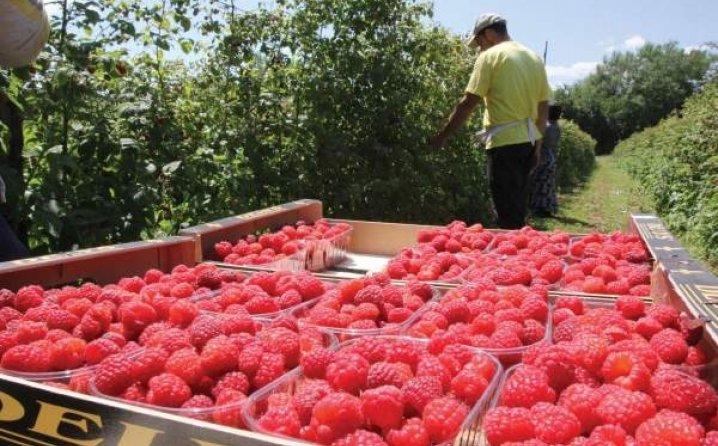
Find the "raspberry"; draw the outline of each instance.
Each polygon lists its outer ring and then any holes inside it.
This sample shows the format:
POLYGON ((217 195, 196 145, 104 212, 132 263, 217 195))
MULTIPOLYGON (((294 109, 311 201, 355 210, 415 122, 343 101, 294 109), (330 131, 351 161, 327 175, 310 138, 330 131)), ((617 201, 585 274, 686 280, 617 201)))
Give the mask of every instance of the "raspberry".
POLYGON ((649 341, 652 337, 654 335, 663 329, 663 325, 656 319, 650 316, 639 318, 636 324, 635 331, 643 337, 649 341))
POLYGON ((231 372, 226 374, 216 383, 211 392, 215 399, 224 390, 228 388, 238 391, 245 394, 249 393, 250 384, 248 378, 242 372, 231 372))
POLYGON ((504 406, 513 407, 523 407, 530 408, 539 402, 554 402, 556 398, 556 393, 549 385, 549 378, 546 372, 539 368, 528 365, 524 365, 519 367, 507 378, 500 395, 500 404, 504 406))
POLYGON ((367 388, 373 388, 385 385, 393 385, 399 388, 401 388, 406 381, 413 377, 413 375, 410 368, 404 364, 400 363, 390 363, 382 361, 372 364, 369 369, 367 377, 367 388))
POLYGON ((193 387, 199 383, 204 374, 200 357, 193 348, 185 348, 173 352, 167 360, 164 367, 166 371, 182 378, 186 383, 193 387))
POLYGON ((623 391, 619 390, 606 395, 596 409, 596 413, 603 424, 615 424, 621 426, 627 433, 632 434, 641 423, 650 418, 656 413, 656 408, 650 396, 641 392, 623 391))
POLYGON ((127 389, 133 381, 132 370, 132 361, 123 354, 117 354, 105 358, 99 365, 92 379, 95 388, 102 394, 113 396, 119 395, 127 389))
POLYGON ((52 358, 45 349, 38 345, 34 344, 23 344, 14 346, 8 349, 2 357, 0 364, 1 368, 22 372, 47 372, 52 370, 52 358))
POLYGON ((583 301, 579 297, 569 296, 561 296, 556 299, 555 304, 555 309, 566 308, 571 310, 573 314, 578 315, 582 315, 584 312, 584 306, 583 301))
POLYGON ((15 329, 15 333, 18 343, 27 344, 45 338, 48 332, 47 324, 44 322, 18 321, 15 329))
POLYGON ((301 357, 300 364, 304 375, 309 378, 324 378, 327 366, 334 360, 335 356, 334 352, 324 348, 315 348, 301 357))
POLYGON ((212 412, 212 418, 214 422, 227 426, 233 427, 244 428, 244 423, 242 413, 243 402, 247 399, 246 395, 238 391, 231 389, 226 389, 217 396, 215 403, 216 410, 212 412))
POLYGON ((98 364, 105 358, 110 355, 120 352, 121 348, 116 343, 109 339, 103 338, 98 338, 88 343, 85 349, 85 361, 90 365, 98 364))
POLYGON ((449 396, 434 399, 426 404, 422 413, 422 417, 427 431, 434 442, 439 443, 450 440, 458 431, 467 416, 469 412, 469 407, 454 398, 449 396))
POLYGON ((153 334, 145 344, 148 347, 155 347, 160 348, 169 353, 186 348, 191 348, 192 346, 189 335, 187 331, 175 328, 170 328, 170 329, 159 331, 153 334))
POLYGON ((669 409, 698 417, 709 416, 715 412, 718 405, 718 396, 710 384, 700 379, 676 370, 667 369, 657 371, 650 380, 650 393, 658 409, 669 409))
POLYGON ((369 285, 358 291, 355 295, 353 300, 355 304, 368 303, 378 305, 383 301, 382 288, 377 285, 369 285))
POLYGON ((701 445, 702 446, 718 446, 718 431, 711 431, 706 434, 704 441, 701 445))
POLYGON ((310 274, 299 274, 296 278, 298 290, 304 300, 309 300, 321 296, 326 290, 323 282, 310 274))
POLYGON ((284 358, 281 354, 273 353, 265 353, 262 354, 259 366, 252 380, 255 390, 263 387, 281 376, 285 370, 285 363, 284 358))
POLYGON ((366 387, 366 383, 370 364, 365 358, 358 354, 341 352, 335 359, 326 369, 326 379, 333 388, 356 394, 362 389, 366 387))
POLYGON ((519 442, 528 440, 534 438, 535 432, 531 413, 528 409, 521 407, 498 407, 488 411, 483 422, 483 427, 488 441, 491 446, 498 446, 510 442, 519 442))
POLYGON ((278 327, 274 328, 268 328, 259 332, 257 335, 259 342, 265 352, 280 353, 284 358, 285 363, 288 368, 293 368, 299 363, 300 349, 299 335, 295 332, 283 327, 278 327))
POLYGON ((202 368, 205 374, 212 376, 217 376, 235 369, 237 365, 237 357, 238 353, 236 345, 230 339, 223 335, 210 340, 205 346, 200 355, 202 368))
POLYGON ((180 378, 174 375, 168 373, 164 373, 151 378, 148 383, 148 391, 146 397, 147 402, 154 405, 166 407, 179 407, 192 396, 191 388, 180 378))
POLYGON ((357 397, 341 392, 336 392, 327 395, 317 402, 312 411, 312 419, 310 425, 317 433, 319 442, 327 443, 344 436, 362 426, 364 422, 364 417, 361 410, 361 401, 357 397))
POLYGON ((142 402, 146 402, 146 396, 147 390, 143 384, 139 383, 134 383, 125 390, 120 396, 120 398, 130 401, 142 402))
POLYGON ((258 370, 263 353, 262 347, 257 343, 247 345, 244 349, 242 349, 237 358, 237 366, 239 371, 240 371, 250 378, 254 376, 258 370))
POLYGON ((565 408, 560 406, 556 406, 549 403, 542 402, 536 404, 531 410, 531 415, 533 418, 536 438, 550 444, 562 444, 567 443, 580 434, 581 428, 581 424, 579 420, 572 412, 565 408))
POLYGON ((490 339, 493 344, 495 348, 504 349, 519 347, 521 347, 523 344, 519 335, 514 331, 510 329, 504 329, 502 330, 497 330, 491 335, 490 339))
POLYGON ((331 388, 325 381, 321 380, 314 381, 308 380, 310 381, 304 381, 300 387, 293 396, 292 401, 293 406, 299 415, 302 425, 307 425, 310 421, 313 408, 317 402, 325 396, 332 392, 331 388))
POLYGON ((402 429, 393 429, 388 432, 386 436, 387 443, 391 446, 430 446, 430 437, 421 419, 417 418, 412 418, 407 420, 401 428, 402 429))
POLYGON ((708 360, 706 355, 699 347, 689 346, 688 353, 685 360, 685 365, 692 366, 699 366, 707 364, 708 360))
POLYGON ((128 333, 134 333, 139 334, 144 328, 157 319, 157 314, 154 308, 148 304, 137 301, 130 301, 122 304, 118 309, 118 317, 123 326, 124 330, 128 333))
POLYGON ((601 375, 606 383, 616 384, 628 390, 644 390, 648 388, 651 372, 637 355, 629 352, 615 352, 608 355, 601 369, 601 375))
POLYGON ((615 305, 616 310, 620 311, 623 316, 628 319, 637 320, 643 316, 645 312, 645 304, 640 298, 633 296, 621 296, 616 300, 615 305))
POLYGON ((412 409, 417 413, 421 414, 427 403, 439 397, 443 394, 443 388, 440 379, 435 376, 425 376, 423 377, 416 377, 409 380, 402 386, 401 390, 404 396, 404 401, 407 407, 412 409))
POLYGON ((299 292, 293 289, 291 289, 284 292, 283 294, 276 298, 276 302, 280 309, 285 309, 293 307, 302 303, 303 302, 302 297, 299 292))
POLYGON ((348 351, 359 354, 371 363, 382 361, 385 359, 387 352, 386 342, 380 339, 369 337, 363 337, 353 341, 351 345, 348 347, 348 351))
POLYGON ((169 356, 169 354, 163 350, 155 348, 148 348, 136 355, 133 359, 131 372, 134 380, 145 384, 150 378, 163 372, 165 368, 165 364, 169 356))
POLYGON ((549 345, 540 349, 537 356, 529 363, 542 369, 548 374, 550 386, 557 390, 561 390, 571 384, 574 379, 574 365, 571 355, 565 346, 561 345, 549 345))
POLYGON ((421 358, 417 366, 416 377, 427 376, 435 376, 441 381, 444 391, 448 391, 451 385, 451 381, 452 377, 450 373, 436 356, 427 355, 421 358))
POLYGON ((581 424, 583 432, 590 432, 595 426, 599 424, 599 420, 595 413, 596 408, 600 402, 601 396, 599 393, 595 392, 593 388, 584 384, 573 384, 562 392, 559 398, 558 405, 566 408, 572 412, 579 420, 581 424))
POLYGON ((654 417, 646 421, 637 428, 635 438, 637 446, 672 445, 686 446, 691 445, 699 446, 704 435, 704 428, 693 418, 686 414, 667 410, 663 410, 654 417))
POLYGON ((603 445, 624 446, 626 445, 627 435, 625 431, 619 426, 615 425, 603 425, 595 428, 591 433, 587 446, 599 446, 603 445))
POLYGON ((386 385, 362 392, 361 397, 362 411, 367 420, 370 425, 376 426, 381 429, 395 429, 400 427, 403 418, 404 406, 402 393, 396 386, 386 385))
POLYGON ((194 321, 188 328, 187 331, 189 333, 191 344, 200 349, 211 339, 216 337, 222 334, 222 328, 221 319, 209 316, 201 316, 194 321))
POLYGON ((608 353, 619 352, 629 352, 637 356, 651 371, 656 369, 659 363, 659 358, 648 343, 642 340, 623 340, 625 341, 620 341, 608 347, 608 353))
POLYGON ((292 407, 272 407, 263 415, 259 418, 258 423, 259 427, 263 430, 269 432, 292 437, 298 437, 301 426, 298 414, 292 407))
POLYGON ((179 300, 172 304, 168 312, 168 320, 171 324, 182 327, 186 327, 196 318, 199 313, 199 311, 196 305, 188 300, 184 299, 185 300, 179 300))
POLYGON ((25 313, 29 308, 40 306, 43 302, 43 291, 42 287, 35 285, 31 285, 20 288, 17 292, 14 299, 15 308, 19 311, 25 313))
POLYGON ((646 310, 646 316, 652 317, 660 322, 665 328, 675 327, 677 324, 679 314, 677 309, 670 305, 664 304, 654 304, 646 310))
POLYGON ((671 364, 679 364, 684 361, 688 353, 688 346, 679 331, 671 329, 664 329, 653 336, 649 341, 651 346, 658 355, 662 361, 671 364))
POLYGON ((387 446, 382 437, 376 433, 360 429, 333 443, 332 446, 387 446))
POLYGON ((459 372, 451 381, 451 390, 454 395, 472 407, 483 395, 488 386, 488 381, 479 371, 468 368, 459 372))
POLYGON ((52 366, 53 370, 69 370, 81 367, 85 362, 85 356, 86 344, 84 340, 73 337, 68 337, 59 340, 53 344, 51 352, 52 366))
POLYGON ((444 317, 448 320, 450 324, 461 322, 465 323, 469 323, 472 319, 470 310, 466 301, 462 299, 455 299, 447 302, 442 302, 438 309, 444 317))

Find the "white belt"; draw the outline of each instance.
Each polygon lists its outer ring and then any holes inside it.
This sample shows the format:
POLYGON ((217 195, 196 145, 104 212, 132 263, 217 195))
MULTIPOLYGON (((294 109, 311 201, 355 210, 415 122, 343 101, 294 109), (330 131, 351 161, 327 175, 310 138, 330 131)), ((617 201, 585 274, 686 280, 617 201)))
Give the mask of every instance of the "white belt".
POLYGON ((510 128, 518 126, 522 124, 526 124, 528 133, 528 138, 532 145, 540 138, 539 135, 540 133, 534 122, 531 118, 526 118, 492 126, 485 129, 478 133, 479 142, 488 145, 494 136, 510 128))

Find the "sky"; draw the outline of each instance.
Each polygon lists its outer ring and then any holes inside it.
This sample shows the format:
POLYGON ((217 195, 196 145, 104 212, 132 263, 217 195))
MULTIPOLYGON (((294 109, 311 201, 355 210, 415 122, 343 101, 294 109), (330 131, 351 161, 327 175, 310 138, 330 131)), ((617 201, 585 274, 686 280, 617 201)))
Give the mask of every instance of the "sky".
POLYGON ((513 39, 522 43, 542 55, 545 41, 549 42, 547 68, 550 82, 554 86, 577 81, 589 74, 602 59, 613 51, 636 50, 647 42, 664 43, 673 40, 686 49, 696 48, 708 41, 718 41, 718 0, 712 0, 548 0, 536 1, 514 0, 434 0, 435 21, 457 33, 468 33, 473 27, 476 17, 485 12, 499 13, 507 19, 509 31, 513 39))

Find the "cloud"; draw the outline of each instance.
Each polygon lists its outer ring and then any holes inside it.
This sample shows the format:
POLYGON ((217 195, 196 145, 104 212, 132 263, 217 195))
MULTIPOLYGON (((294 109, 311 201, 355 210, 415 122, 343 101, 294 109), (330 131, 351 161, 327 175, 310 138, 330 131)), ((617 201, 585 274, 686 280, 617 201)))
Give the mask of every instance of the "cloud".
POLYGON ((546 69, 550 84, 554 87, 564 84, 572 84, 584 78, 593 72, 598 64, 598 62, 578 62, 568 66, 547 65, 546 69))
POLYGON ((639 49, 647 43, 646 39, 640 35, 635 35, 630 37, 623 42, 623 46, 625 49, 633 51, 639 49))
POLYGON ((709 45, 705 44, 702 44, 698 45, 691 45, 684 47, 684 51, 686 54, 690 53, 694 51, 699 51, 712 52, 715 50, 709 45))

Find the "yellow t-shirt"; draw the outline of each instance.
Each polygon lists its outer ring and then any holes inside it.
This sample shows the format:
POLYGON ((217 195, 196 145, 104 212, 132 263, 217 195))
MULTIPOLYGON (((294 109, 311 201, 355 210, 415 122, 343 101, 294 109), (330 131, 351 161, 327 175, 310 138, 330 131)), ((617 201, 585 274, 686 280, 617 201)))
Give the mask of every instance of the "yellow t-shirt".
MULTIPOLYGON (((486 128, 518 120, 530 118, 535 121, 538 114, 537 106, 540 101, 549 101, 551 93, 544 65, 536 54, 519 43, 512 41, 505 41, 481 52, 477 58, 473 72, 465 92, 482 97, 485 103, 484 124, 486 128)), ((527 125, 518 125, 506 129, 493 136, 487 145, 487 149, 529 141, 527 125)))

